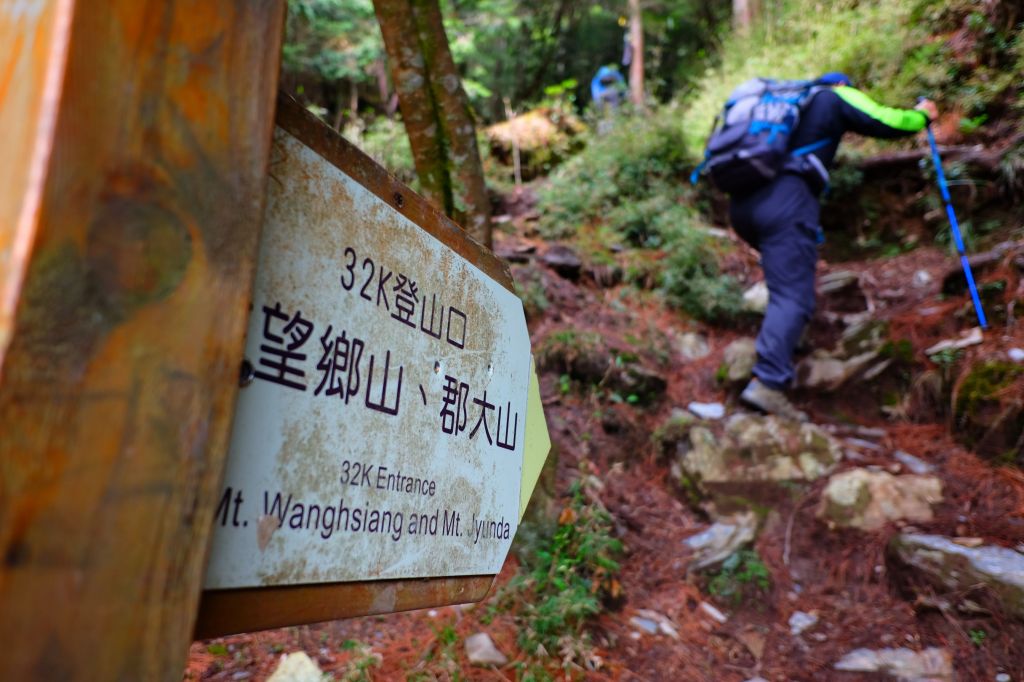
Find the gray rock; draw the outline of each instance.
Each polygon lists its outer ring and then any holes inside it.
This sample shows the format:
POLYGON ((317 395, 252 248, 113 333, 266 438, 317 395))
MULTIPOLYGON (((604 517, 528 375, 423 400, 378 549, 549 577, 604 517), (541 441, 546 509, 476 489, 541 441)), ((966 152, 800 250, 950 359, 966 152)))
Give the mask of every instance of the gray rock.
POLYGON ((705 530, 684 540, 684 544, 694 550, 694 556, 689 568, 690 571, 700 571, 717 565, 755 539, 758 526, 757 514, 751 511, 736 514, 730 517, 720 519, 705 530))
POLYGON ((859 274, 849 271, 833 271, 820 277, 817 286, 817 290, 820 295, 825 296, 844 292, 855 289, 859 289, 859 274))
POLYGON ((951 591, 966 590, 978 584, 984 584, 1000 597, 1003 608, 1012 615, 1024 618, 1024 555, 1011 549, 995 546, 965 547, 944 536, 905 533, 896 536, 890 541, 889 550, 897 560, 912 568, 930 583, 941 589, 951 591))
POLYGON ((1019 363, 1024 363, 1024 349, 1014 347, 1007 350, 1007 354, 1009 359, 1014 362, 1019 363))
POLYGON ((886 472, 855 468, 833 475, 823 491, 817 515, 833 527, 876 530, 893 521, 902 520, 917 522, 929 522, 933 520, 932 505, 942 501, 942 483, 937 477, 916 475, 894 476, 886 472))
POLYGON ((848 359, 870 353, 877 353, 889 338, 889 324, 887 320, 867 319, 847 328, 844 332, 834 353, 838 357, 848 359))
POLYGON ((885 674, 905 682, 935 682, 943 680, 952 680, 954 676, 951 653, 944 649, 933 647, 919 652, 907 648, 871 650, 864 648, 855 650, 847 654, 835 664, 834 668, 841 671, 885 674))
POLYGON ((948 350, 958 350, 982 343, 984 339, 982 331, 980 327, 975 327, 963 334, 958 339, 947 339, 939 342, 928 348, 924 351, 926 355, 933 355, 948 350))
POLYGON ((797 636, 818 623, 819 617, 814 613, 809 613, 801 611, 795 611, 790 617, 788 621, 792 635, 797 636))
POLYGON ((876 361, 879 355, 876 350, 846 359, 840 358, 821 351, 816 351, 811 355, 800 361, 795 369, 796 373, 796 385, 801 388, 825 391, 834 391, 838 389, 855 376, 865 370, 876 361))
POLYGON ((267 682, 321 682, 323 674, 317 665, 305 652, 300 651, 290 654, 284 654, 273 674, 268 678, 267 682))
POLYGON ((998 673, 994 678, 995 682, 1012 682, 1012 679, 1010 675, 1006 673, 998 673))
POLYGON ((737 383, 749 380, 752 375, 752 371, 757 359, 755 340, 751 338, 741 338, 732 342, 724 349, 723 360, 726 370, 725 375, 728 382, 737 383))
POLYGON ((657 632, 678 640, 679 636, 676 625, 668 618, 659 612, 648 609, 637 609, 637 616, 630 620, 634 623, 634 619, 643 621, 645 625, 649 623, 654 625, 654 630, 649 631, 652 635, 657 632))
POLYGON ((690 361, 699 360, 710 354, 711 350, 706 336, 696 332, 687 332, 677 337, 675 344, 675 348, 679 355, 683 358, 690 361))
POLYGON ((922 475, 927 475, 932 473, 936 470, 934 466, 909 453, 901 450, 898 450, 893 453, 893 457, 902 465, 913 474, 922 475))
POLYGON ((608 388, 625 396, 634 395, 640 404, 649 404, 662 396, 667 387, 667 381, 663 374, 636 363, 630 363, 619 367, 614 365, 606 380, 605 384, 608 388))
POLYGON ((800 362, 796 368, 796 383, 798 387, 827 391, 835 391, 853 378, 859 375, 868 380, 875 378, 887 369, 889 363, 885 360, 878 362, 883 347, 888 337, 888 325, 886 321, 869 319, 850 326, 844 333, 836 347, 830 351, 818 350, 800 362))
POLYGON ((656 634, 658 631, 658 623, 655 621, 650 619, 637 616, 630 617, 630 623, 639 629, 649 634, 656 634))
POLYGON ((765 281, 760 281, 749 288, 742 294, 743 304, 743 308, 751 312, 763 314, 767 309, 769 298, 769 292, 765 281))
POLYGON ((719 440, 707 427, 695 426, 690 431, 691 448, 680 456, 680 462, 684 482, 709 495, 720 513, 746 510, 751 502, 761 502, 778 495, 779 486, 772 484, 815 480, 831 472, 842 457, 842 448, 836 440, 813 423, 800 423, 771 416, 737 414, 727 419, 723 436, 719 440))
POLYGON ((673 408, 668 418, 658 426, 652 434, 652 438, 660 447, 662 453, 668 453, 682 442, 688 447, 689 442, 688 437, 689 431, 698 420, 688 411, 678 408, 673 408))
POLYGON ((542 257, 543 262, 553 269, 560 275, 568 279, 574 280, 579 277, 583 265, 581 260, 574 250, 565 245, 560 244, 556 244, 549 247, 542 257))
POLYGON ((717 420, 722 419, 725 415, 725 407, 720 403, 689 402, 687 409, 701 419, 706 420, 717 420))
POLYGON ((502 666, 508 663, 507 657, 500 651, 496 647, 487 633, 480 632, 468 637, 465 641, 465 649, 467 657, 472 664, 483 666, 491 665, 502 666))
POLYGON ((918 288, 926 287, 934 281, 934 277, 926 270, 917 270, 913 277, 913 285, 918 288))

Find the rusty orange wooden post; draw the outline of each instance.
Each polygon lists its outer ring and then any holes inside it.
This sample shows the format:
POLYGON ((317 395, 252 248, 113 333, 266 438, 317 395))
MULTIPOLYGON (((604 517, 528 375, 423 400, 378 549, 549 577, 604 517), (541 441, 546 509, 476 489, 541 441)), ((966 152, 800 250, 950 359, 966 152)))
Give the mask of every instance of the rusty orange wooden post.
POLYGON ((0 638, 11 645, 0 659, 0 679, 178 680, 190 640, 230 425, 260 226, 280 50, 284 0, 17 0, 0 6, 0 132, 4 140, 0 170, 0 555, 0 638))

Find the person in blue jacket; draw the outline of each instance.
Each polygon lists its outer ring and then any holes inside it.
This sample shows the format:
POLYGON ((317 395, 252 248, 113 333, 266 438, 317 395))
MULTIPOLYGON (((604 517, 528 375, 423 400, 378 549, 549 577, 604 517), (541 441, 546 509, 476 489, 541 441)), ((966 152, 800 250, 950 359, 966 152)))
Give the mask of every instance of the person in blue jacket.
POLYGON ((596 108, 603 113, 616 110, 623 100, 626 87, 625 81, 622 75, 615 66, 600 66, 591 83, 591 95, 596 108))
POLYGON ((756 342, 757 360, 753 370, 754 377, 740 395, 741 401, 760 410, 804 422, 808 416, 793 407, 784 392, 794 378, 793 352, 815 308, 815 273, 821 236, 819 194, 827 185, 827 169, 831 167, 842 136, 846 131, 877 138, 893 138, 911 135, 924 129, 937 115, 935 103, 923 99, 915 109, 899 109, 883 106, 853 87, 848 75, 832 72, 819 77, 817 84, 824 86, 804 105, 800 120, 789 141, 790 149, 797 149, 825 139, 829 141, 811 154, 791 158, 780 175, 770 183, 746 195, 734 196, 730 203, 731 222, 738 235, 759 251, 770 300, 756 342))

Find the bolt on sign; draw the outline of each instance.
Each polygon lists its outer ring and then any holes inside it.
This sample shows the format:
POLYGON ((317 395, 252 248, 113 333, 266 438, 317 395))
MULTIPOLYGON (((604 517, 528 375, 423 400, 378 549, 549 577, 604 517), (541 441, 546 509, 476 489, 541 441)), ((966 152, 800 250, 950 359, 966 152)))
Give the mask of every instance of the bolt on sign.
MULTIPOLYGON (((207 591, 380 581, 394 595, 394 581, 494 575, 500 571, 520 519, 528 418, 543 426, 541 462, 547 453, 547 434, 538 400, 527 410, 533 370, 523 308, 498 260, 290 100, 281 97, 270 163, 267 204, 234 426, 205 581, 207 591)), ((425 601, 468 601, 455 593, 425 601)))

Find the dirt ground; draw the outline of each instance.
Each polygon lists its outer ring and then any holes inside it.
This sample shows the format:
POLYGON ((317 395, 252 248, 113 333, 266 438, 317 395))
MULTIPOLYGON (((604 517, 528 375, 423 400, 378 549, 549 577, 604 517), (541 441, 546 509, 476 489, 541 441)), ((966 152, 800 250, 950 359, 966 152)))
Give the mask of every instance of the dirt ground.
MULTIPOLYGON (((535 349, 552 330, 569 326, 599 331, 610 346, 628 346, 627 336, 653 339, 637 352, 656 354, 663 340, 690 329, 705 333, 712 353, 691 363, 672 351, 662 370, 669 383, 664 398, 644 409, 559 390, 559 372, 544 372, 540 383, 551 437, 559 453, 556 486, 563 494, 585 460, 602 481, 601 500, 612 514, 626 550, 620 579, 625 595, 620 605, 602 615, 591 629, 601 667, 576 676, 596 680, 688 680, 741 681, 760 676, 768 680, 854 680, 875 678, 835 671, 832 666, 842 655, 858 647, 944 647, 952 653, 958 680, 991 680, 1000 672, 1024 680, 1024 624, 1001 617, 979 592, 977 613, 966 614, 941 607, 941 600, 926 599, 885 557, 885 545, 898 526, 875 533, 830 530, 814 514, 824 480, 774 508, 755 546, 771 573, 772 587, 767 593, 737 604, 716 602, 706 593, 702 578, 686 573, 691 556, 683 540, 708 526, 708 520, 689 507, 671 472, 671 460, 658 452, 649 435, 673 409, 694 400, 724 402, 730 412, 737 408, 735 394, 714 379, 726 345, 739 336, 756 333, 756 324, 725 329, 696 324, 631 286, 598 286, 586 263, 577 281, 560 276, 540 261, 547 244, 529 235, 529 224, 516 218, 514 234, 498 234, 496 252, 524 258, 543 279, 549 306, 530 326, 535 349), (679 637, 642 632, 629 621, 639 608, 657 611, 673 623, 679 637), (791 634, 787 619, 797 610, 818 614, 818 624, 797 637, 791 634), (726 618, 721 623, 702 605, 711 602, 726 618)), ((495 589, 485 603, 287 628, 193 643, 184 679, 224 680, 265 679, 284 653, 303 650, 327 673, 340 677, 358 652, 344 649, 347 641, 358 640, 380 656, 379 665, 370 669, 371 679, 394 680, 422 672, 423 679, 516 680, 516 630, 511 616, 489 609, 495 589), (472 667, 466 660, 462 640, 484 630, 512 661, 502 669, 472 667), (455 645, 445 648, 452 629, 459 637, 455 645)), ((945 488, 933 523, 916 525, 923 532, 976 537, 1011 548, 1024 541, 1024 476, 1019 469, 989 465, 956 444, 945 417, 922 423, 890 418, 880 410, 886 385, 884 377, 879 386, 858 386, 830 395, 799 394, 796 401, 818 422, 839 428, 870 427, 884 430, 880 449, 860 451, 857 466, 894 467, 890 452, 902 449, 936 466, 945 488)), ((861 262, 821 263, 821 274, 840 269, 857 272, 876 316, 891 320, 892 338, 909 340, 913 352, 905 371, 922 371, 930 366, 922 349, 973 325, 966 296, 942 296, 943 275, 958 264, 946 251, 926 246, 895 257, 861 262)), ((1024 346, 1024 327, 1003 320, 989 331, 983 344, 967 349, 965 359, 997 354, 1009 346, 1024 346)), ((755 254, 741 247, 728 267, 747 284, 759 277, 755 254)), ((810 335, 815 345, 827 345, 837 334, 825 307, 816 318, 810 335)), ((514 575, 517 563, 511 555, 496 583, 499 588, 514 575)), ((1009 283, 1019 290, 1019 275, 1009 283)))

